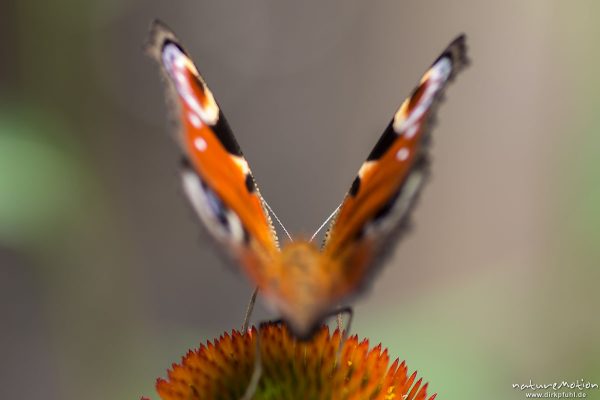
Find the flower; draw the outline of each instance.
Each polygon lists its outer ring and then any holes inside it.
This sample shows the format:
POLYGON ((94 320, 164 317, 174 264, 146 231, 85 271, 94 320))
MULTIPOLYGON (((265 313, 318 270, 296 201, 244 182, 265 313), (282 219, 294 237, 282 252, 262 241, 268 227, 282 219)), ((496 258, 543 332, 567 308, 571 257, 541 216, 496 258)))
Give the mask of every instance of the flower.
POLYGON ((327 326, 320 328, 310 341, 297 341, 283 324, 269 323, 261 325, 259 329, 253 328, 245 334, 234 331, 187 353, 180 364, 173 364, 166 379, 158 379, 156 385, 160 398, 164 400, 199 399, 239 399, 243 397, 250 383, 255 367, 256 337, 261 336, 259 341, 262 372, 252 399, 395 399, 422 400, 426 398, 427 384, 422 385, 422 379, 416 381, 416 371, 408 377, 406 364, 396 359, 389 367, 389 356, 387 350, 382 350, 381 344, 371 349, 366 339, 359 342, 357 336, 352 336, 347 339, 338 355, 341 336, 338 329, 331 335, 327 326))

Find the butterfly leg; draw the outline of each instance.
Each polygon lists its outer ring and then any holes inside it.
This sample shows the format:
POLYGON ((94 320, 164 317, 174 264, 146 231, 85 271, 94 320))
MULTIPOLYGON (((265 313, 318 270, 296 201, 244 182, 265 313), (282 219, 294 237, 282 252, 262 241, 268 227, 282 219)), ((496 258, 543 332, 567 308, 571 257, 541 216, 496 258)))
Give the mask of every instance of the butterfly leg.
POLYGON ((353 309, 349 306, 332 311, 329 315, 337 315, 337 320, 338 328, 342 336, 337 352, 337 360, 339 365, 341 355, 341 351, 346 341, 350 331, 353 318, 353 309), (344 314, 348 314, 348 321, 346 325, 346 328, 342 330, 343 324, 342 317, 344 314))
MULTIPOLYGON (((251 400, 255 393, 258 387, 258 384, 262 375, 262 364, 260 348, 260 328, 256 330, 255 351, 254 369, 249 383, 244 394, 240 400, 251 400)), ((254 298, 258 290, 257 288, 254 293, 254 298)))
POLYGON ((334 313, 338 316, 337 317, 338 328, 340 328, 340 332, 343 332, 345 337, 347 336, 351 328, 351 326, 353 319, 353 311, 352 307, 348 306, 347 306, 334 311, 332 314, 334 313), (342 317, 345 313, 348 317, 348 319, 345 330, 343 327, 343 319, 342 317))
POLYGON ((243 333, 247 332, 249 325, 250 320, 254 307, 259 289, 260 288, 256 287, 253 292, 249 301, 246 311, 245 317, 242 326, 242 333, 243 333))

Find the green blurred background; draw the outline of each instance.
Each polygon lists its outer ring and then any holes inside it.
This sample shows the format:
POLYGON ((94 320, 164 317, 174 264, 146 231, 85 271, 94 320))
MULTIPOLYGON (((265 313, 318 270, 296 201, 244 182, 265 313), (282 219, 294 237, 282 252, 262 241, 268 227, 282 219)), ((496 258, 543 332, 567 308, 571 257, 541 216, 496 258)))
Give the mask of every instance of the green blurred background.
MULTIPOLYGON (((290 231, 310 235, 339 203, 357 169, 398 106, 442 48, 461 31, 467 34, 472 64, 449 90, 434 135, 432 180, 426 188, 413 219, 415 228, 374 282, 370 291, 356 301, 354 332, 384 345, 424 376, 441 399, 523 399, 524 394, 511 388, 513 383, 589 380, 600 384, 599 264, 600 260, 600 51, 599 3, 592 1, 475 1, 367 2, 358 0, 289 2, 264 1, 135 1, 11 0, 0 3, 0 399, 135 399, 154 395, 154 381, 188 349, 227 330, 239 327, 251 289, 242 276, 224 264, 202 233, 179 188, 177 148, 167 133, 166 112, 157 67, 141 53, 150 21, 157 17, 171 25, 188 48, 225 111, 266 198, 290 231)), ((272 317, 260 307, 254 321, 272 317)), ((588 392, 588 398, 600 398, 599 390, 588 392)))

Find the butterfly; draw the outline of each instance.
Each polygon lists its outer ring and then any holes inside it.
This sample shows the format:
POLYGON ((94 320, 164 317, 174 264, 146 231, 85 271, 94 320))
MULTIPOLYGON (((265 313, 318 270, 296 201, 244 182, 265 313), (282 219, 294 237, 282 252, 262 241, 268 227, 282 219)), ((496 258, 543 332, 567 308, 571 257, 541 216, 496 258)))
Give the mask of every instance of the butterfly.
POLYGON ((393 245, 395 239, 406 230, 408 216, 429 173, 428 148, 431 124, 438 105, 447 85, 468 62, 466 55, 465 36, 461 34, 448 46, 425 73, 412 93, 400 106, 358 172, 342 202, 332 215, 331 222, 320 247, 308 240, 293 240, 280 245, 269 211, 269 207, 262 196, 249 166, 216 100, 188 54, 173 32, 161 22, 154 21, 146 51, 159 63, 167 88, 167 100, 177 126, 175 136, 183 155, 181 178, 184 191, 193 208, 209 233, 235 260, 266 302, 279 313, 297 337, 308 338, 333 308, 357 294, 364 288, 393 245))

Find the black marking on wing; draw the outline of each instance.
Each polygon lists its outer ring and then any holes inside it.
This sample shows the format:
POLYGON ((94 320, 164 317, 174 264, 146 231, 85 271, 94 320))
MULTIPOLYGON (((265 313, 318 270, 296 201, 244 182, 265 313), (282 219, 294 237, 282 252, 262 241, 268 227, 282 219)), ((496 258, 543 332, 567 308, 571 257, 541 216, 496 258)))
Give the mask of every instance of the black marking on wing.
POLYGON ((381 207, 373 217, 373 221, 377 222, 378 221, 384 218, 389 215, 389 214, 397 200, 400 194, 402 189, 401 189, 396 192, 388 202, 381 207))
POLYGON ((256 185, 252 175, 249 173, 246 174, 245 184, 247 189, 249 193, 253 193, 255 191, 256 187, 256 185))
POLYGON ((221 143, 229 153, 236 156, 243 157, 243 154, 240 147, 233 134, 231 129, 222 112, 219 110, 219 117, 217 123, 214 125, 212 127, 217 137, 221 143))
POLYGON ((389 148, 393 145, 394 141, 398 138, 398 134, 394 131, 393 126, 393 119, 387 127, 372 150, 367 159, 367 161, 372 161, 377 160, 383 156, 389 148))
POLYGON ((182 169, 194 171, 194 168, 188 158, 184 156, 182 156, 180 161, 180 165, 182 169))
POLYGON ((440 55, 434 62, 431 66, 433 67, 436 64, 441 60, 444 58, 448 58, 451 63, 452 68, 454 63, 453 55, 450 51, 446 51, 440 55))
POLYGON ((188 54, 182 46, 177 42, 173 40, 167 38, 163 41, 161 49, 161 53, 163 52, 165 47, 170 44, 173 45, 185 55, 189 57, 188 54))
POLYGON ((355 237, 354 235, 354 240, 357 241, 358 241, 362 240, 365 235, 365 226, 367 225, 363 225, 356 233, 355 237))
POLYGON ((354 197, 355 196, 356 196, 360 188, 361 180, 359 176, 356 176, 355 180, 353 182, 349 191, 349 195, 354 197))

